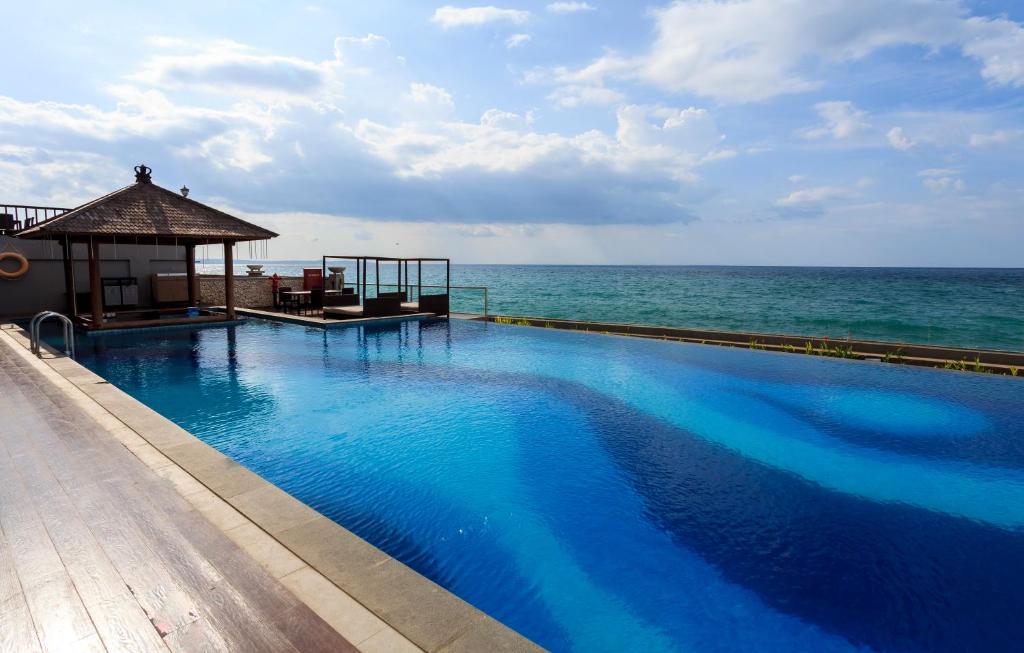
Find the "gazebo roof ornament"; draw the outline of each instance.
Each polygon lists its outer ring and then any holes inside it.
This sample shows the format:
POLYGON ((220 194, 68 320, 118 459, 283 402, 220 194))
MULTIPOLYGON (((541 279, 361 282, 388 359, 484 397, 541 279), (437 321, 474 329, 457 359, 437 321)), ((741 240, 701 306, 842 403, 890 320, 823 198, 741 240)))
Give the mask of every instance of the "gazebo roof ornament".
POLYGON ((140 164, 134 168, 136 183, 151 183, 152 181, 151 177, 152 169, 144 164, 140 164))

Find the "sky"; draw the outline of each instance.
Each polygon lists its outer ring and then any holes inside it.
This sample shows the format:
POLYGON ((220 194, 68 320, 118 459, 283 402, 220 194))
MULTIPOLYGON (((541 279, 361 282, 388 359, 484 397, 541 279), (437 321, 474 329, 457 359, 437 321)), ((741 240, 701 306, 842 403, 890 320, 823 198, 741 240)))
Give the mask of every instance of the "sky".
POLYGON ((269 249, 272 258, 315 258, 330 252, 394 256, 445 256, 468 263, 1024 266, 1024 4, 1018 0, 688 0, 647 4, 606 0, 496 3, 226 1, 133 3, 13 2, 5 11, 4 49, 0 64, 0 202, 71 207, 132 182, 135 164, 152 166, 154 182, 244 217, 281 233, 269 249))

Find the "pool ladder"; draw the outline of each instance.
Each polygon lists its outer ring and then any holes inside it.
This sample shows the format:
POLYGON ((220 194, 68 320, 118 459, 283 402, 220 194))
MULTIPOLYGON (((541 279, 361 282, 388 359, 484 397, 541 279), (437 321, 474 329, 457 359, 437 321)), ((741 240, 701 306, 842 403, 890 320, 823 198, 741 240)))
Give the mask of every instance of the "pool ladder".
POLYGON ((53 311, 43 311, 34 316, 31 321, 29 329, 30 337, 30 346, 31 352, 41 358, 40 331, 40 326, 47 319, 53 317, 57 318, 63 323, 64 349, 65 355, 71 358, 75 358, 75 350, 74 329, 72 321, 66 316, 60 313, 53 311))

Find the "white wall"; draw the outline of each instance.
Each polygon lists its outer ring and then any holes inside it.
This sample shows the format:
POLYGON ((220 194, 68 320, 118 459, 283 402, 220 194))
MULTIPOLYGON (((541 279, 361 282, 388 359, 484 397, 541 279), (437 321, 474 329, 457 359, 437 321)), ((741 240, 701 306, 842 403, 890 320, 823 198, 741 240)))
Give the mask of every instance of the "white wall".
MULTIPOLYGON (((29 273, 17 280, 0 280, 0 317, 12 317, 32 315, 42 310, 65 311, 64 278, 61 247, 55 242, 23 240, 0 235, 0 251, 18 251, 30 259, 29 273)), ((141 245, 100 245, 101 275, 105 277, 137 277, 139 285, 139 301, 142 306, 151 304, 150 275, 155 273, 178 272, 183 274, 186 270, 184 247, 141 245)), ((89 283, 86 244, 74 245, 76 292, 89 292, 89 283)), ((2 264, 7 270, 12 263, 6 261, 2 264)), ((80 306, 78 311, 88 310, 80 306)))

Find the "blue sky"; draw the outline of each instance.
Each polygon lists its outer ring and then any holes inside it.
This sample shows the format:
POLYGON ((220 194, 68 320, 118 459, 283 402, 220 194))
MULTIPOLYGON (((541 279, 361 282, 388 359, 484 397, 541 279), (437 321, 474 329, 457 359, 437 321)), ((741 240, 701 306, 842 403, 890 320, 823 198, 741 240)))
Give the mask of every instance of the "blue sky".
POLYGON ((328 250, 449 256, 467 262, 1020 266, 1024 225, 1024 5, 1018 2, 926 0, 734 0, 639 4, 631 2, 500 2, 494 5, 434 2, 229 2, 175 3, 173 11, 151 3, 18 3, 6 9, 5 56, 0 63, 0 202, 74 205, 132 181, 131 166, 143 161, 154 168, 154 181, 173 189, 187 183, 194 196, 282 232, 270 251, 275 258, 314 257, 328 250))

